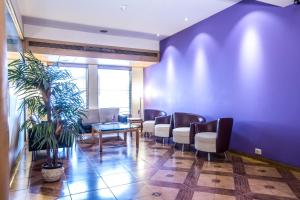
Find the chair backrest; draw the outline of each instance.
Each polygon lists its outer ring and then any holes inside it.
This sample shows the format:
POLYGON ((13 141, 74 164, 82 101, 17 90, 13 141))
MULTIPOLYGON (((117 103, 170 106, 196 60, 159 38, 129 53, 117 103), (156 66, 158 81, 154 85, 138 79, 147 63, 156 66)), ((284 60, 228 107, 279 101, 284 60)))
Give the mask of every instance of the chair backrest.
POLYGON ((226 152, 229 148, 231 136, 233 124, 233 118, 219 118, 217 122, 217 136, 216 151, 217 153, 221 153, 226 152))
POLYGON ((99 109, 89 109, 85 111, 85 115, 87 116, 82 117, 82 123, 85 124, 89 124, 98 123, 100 122, 99 113, 99 109))
POLYGON ((144 121, 153 120, 155 120, 155 117, 163 116, 167 116, 167 113, 163 111, 159 110, 151 109, 144 109, 144 121))
POLYGON ((206 121, 204 117, 196 114, 188 113, 179 112, 175 112, 173 115, 174 124, 174 128, 185 127, 190 127, 191 123, 196 122, 204 122, 206 121))

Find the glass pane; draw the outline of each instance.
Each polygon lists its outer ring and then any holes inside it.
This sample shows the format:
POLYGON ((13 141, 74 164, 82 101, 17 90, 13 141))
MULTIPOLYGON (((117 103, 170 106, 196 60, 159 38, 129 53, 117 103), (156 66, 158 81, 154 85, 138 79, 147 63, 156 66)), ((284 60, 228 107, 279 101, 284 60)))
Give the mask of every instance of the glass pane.
POLYGON ((130 112, 130 71, 126 70, 101 69, 98 70, 99 90, 99 107, 101 108, 116 107, 120 108, 120 113, 127 114, 131 113, 130 112))
POLYGON ((60 67, 60 69, 65 70, 67 70, 71 75, 73 79, 73 81, 77 86, 79 89, 80 90, 84 92, 81 95, 84 101, 84 104, 87 105, 87 92, 86 94, 87 88, 87 70, 86 68, 74 67, 60 67))

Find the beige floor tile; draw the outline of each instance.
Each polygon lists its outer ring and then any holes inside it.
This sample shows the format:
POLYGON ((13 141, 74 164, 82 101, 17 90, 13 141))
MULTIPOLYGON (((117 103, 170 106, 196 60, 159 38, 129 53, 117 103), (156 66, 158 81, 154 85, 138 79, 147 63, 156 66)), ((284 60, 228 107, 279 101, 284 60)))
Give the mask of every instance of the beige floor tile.
POLYGON ((172 157, 176 157, 191 158, 195 158, 195 153, 189 152, 175 151, 173 155, 172 156, 172 157))
POLYGON ((252 192, 260 194, 273 195, 283 197, 293 198, 297 199, 297 198, 290 188, 286 183, 274 181, 261 180, 255 179, 248 179, 249 185, 252 192))
POLYGON ((186 160, 174 158, 172 159, 170 159, 165 162, 163 166, 166 167, 180 168, 189 169, 191 168, 194 162, 193 160, 186 160))
POLYGON ((300 179, 300 172, 292 171, 292 173, 299 181, 300 179))
POLYGON ((282 177, 279 173, 276 168, 272 167, 255 166, 249 165, 245 165, 245 168, 246 174, 251 175, 260 176, 273 177, 280 178, 282 177))
POLYGON ((168 182, 175 183, 184 183, 184 182, 186 178, 188 173, 186 172, 179 171, 167 170, 160 170, 154 174, 151 178, 151 180, 158 181, 168 182))
POLYGON ((179 191, 179 189, 164 187, 153 186, 145 183, 135 183, 137 184, 124 185, 110 188, 113 193, 116 197, 116 198, 121 199, 125 197, 129 199, 160 199, 171 200, 175 200, 177 195, 179 191))
POLYGON ((234 190, 235 188, 234 182, 234 178, 229 176, 224 176, 209 174, 200 174, 197 184, 197 185, 202 186, 210 187, 214 188, 218 188, 234 190))
POLYGON ((243 162, 245 163, 260 164, 266 164, 266 165, 269 163, 265 162, 251 158, 247 157, 242 157, 243 162))
POLYGON ((233 196, 223 195, 210 193, 202 192, 194 192, 192 200, 235 200, 237 199, 233 196))
POLYGON ((23 200, 27 198, 26 197, 28 192, 28 190, 27 189, 23 190, 11 191, 9 195, 10 195, 10 200, 14 200, 23 199, 23 200))
POLYGON ((233 169, 232 164, 228 163, 224 163, 208 162, 204 162, 202 169, 203 170, 219 172, 233 173, 233 169))
POLYGON ((11 185, 10 190, 13 191, 27 189, 29 185, 29 180, 31 179, 27 178, 21 178, 19 179, 15 179, 11 185))

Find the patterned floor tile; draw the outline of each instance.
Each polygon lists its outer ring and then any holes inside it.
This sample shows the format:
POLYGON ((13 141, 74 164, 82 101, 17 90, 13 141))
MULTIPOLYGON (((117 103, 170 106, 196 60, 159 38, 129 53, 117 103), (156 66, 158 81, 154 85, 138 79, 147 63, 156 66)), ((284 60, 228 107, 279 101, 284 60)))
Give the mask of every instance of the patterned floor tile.
POLYGON ((65 173, 60 181, 53 183, 45 183, 41 176, 41 166, 44 161, 45 153, 41 152, 40 159, 34 162, 31 161, 31 154, 25 151, 15 178, 10 188, 10 200, 45 199, 112 199, 171 200, 177 199, 192 200, 249 200, 253 198, 268 200, 278 199, 283 200, 300 199, 300 173, 295 171, 289 173, 289 169, 278 169, 271 164, 236 155, 232 156, 229 161, 225 161, 223 157, 215 155, 213 157, 214 162, 207 162, 206 156, 199 156, 195 160, 195 152, 174 151, 171 145, 155 144, 151 138, 141 138, 140 148, 136 150, 135 137, 128 137, 128 146, 105 147, 104 151, 100 155, 98 144, 79 144, 73 148, 68 157, 63 151, 59 151, 65 169, 65 173))
POLYGON ((194 194, 192 200, 235 200, 237 199, 233 196, 223 195, 211 193, 201 192, 194 192, 194 194))
POLYGON ((292 173, 299 181, 300 179, 300 172, 292 171, 292 173))
POLYGON ((246 174, 251 175, 260 176, 273 177, 280 178, 282 177, 279 173, 276 168, 272 167, 256 166, 249 165, 245 165, 245 168, 246 174))
POLYGON ((252 158, 246 157, 243 156, 242 159, 244 163, 257 164, 262 164, 267 165, 268 163, 258 160, 252 158))
POLYGON ((189 158, 193 158, 194 160, 195 156, 195 153, 191 152, 185 152, 179 151, 175 151, 173 155, 171 156, 174 157, 189 158))
POLYGON ((205 161, 203 165, 202 170, 211 171, 220 172, 233 173, 233 169, 232 164, 228 163, 221 163, 211 162, 207 162, 205 161))
POLYGON ((132 183, 137 182, 137 178, 132 175, 133 174, 127 173, 122 173, 120 174, 116 174, 112 175, 102 176, 102 178, 107 186, 110 187, 121 185, 128 184, 132 183))
POLYGON ((184 183, 184 182, 186 178, 188 173, 186 172, 179 171, 167 170, 160 170, 154 174, 151 178, 151 180, 156 181, 168 182, 175 183, 184 183))
POLYGON ((89 191, 91 192, 80 193, 75 195, 71 195, 72 200, 94 200, 98 199, 105 200, 116 200, 116 199, 113 194, 109 189, 99 189, 101 190, 89 191))
POLYGON ((292 198, 297 199, 297 198, 290 188, 286 183, 274 181, 261 180, 255 179, 250 179, 248 180, 249 182, 250 190, 254 193, 270 195, 275 195, 275 196, 292 198))
POLYGON ((160 199, 171 200, 175 200, 177 195, 179 191, 179 189, 174 188, 162 187, 154 186, 144 183, 136 183, 134 184, 124 185, 110 188, 113 193, 118 200, 139 199, 160 199))
POLYGON ((74 181, 68 182, 68 186, 70 193, 70 194, 74 194, 86 192, 94 190, 108 188, 102 179, 103 178, 98 177, 94 179, 89 179, 77 181, 74 181))
POLYGON ((164 164, 163 166, 165 167, 178 168, 190 169, 192 166, 194 162, 193 160, 185 160, 174 158, 167 160, 164 164))
POLYGON ((200 174, 197 184, 199 186, 204 186, 208 187, 217 188, 227 189, 234 190, 235 188, 234 181, 233 177, 228 176, 224 176, 209 174, 200 174))

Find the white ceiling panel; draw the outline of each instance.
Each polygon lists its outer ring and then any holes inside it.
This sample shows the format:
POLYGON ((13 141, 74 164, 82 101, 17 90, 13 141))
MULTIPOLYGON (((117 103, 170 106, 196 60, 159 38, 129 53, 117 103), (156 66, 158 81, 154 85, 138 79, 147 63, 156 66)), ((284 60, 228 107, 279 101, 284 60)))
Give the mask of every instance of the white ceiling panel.
POLYGON ((285 7, 289 5, 293 4, 294 1, 292 0, 257 0, 265 3, 271 4, 282 7, 285 7))
MULTIPOLYGON (((96 27, 103 27, 114 31, 119 30, 131 31, 137 33, 153 34, 159 38, 169 36, 186 28, 239 2, 241 0, 18 0, 19 2, 22 15, 27 17, 34 23, 44 23, 36 19, 44 19, 46 25, 55 26, 56 21, 58 26, 64 26, 60 22, 65 22, 67 27, 74 26, 77 30, 82 29, 82 25, 94 27, 89 31, 94 31, 96 27)), ((126 32, 121 33, 126 35, 126 32)))

